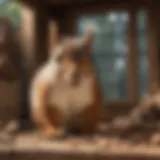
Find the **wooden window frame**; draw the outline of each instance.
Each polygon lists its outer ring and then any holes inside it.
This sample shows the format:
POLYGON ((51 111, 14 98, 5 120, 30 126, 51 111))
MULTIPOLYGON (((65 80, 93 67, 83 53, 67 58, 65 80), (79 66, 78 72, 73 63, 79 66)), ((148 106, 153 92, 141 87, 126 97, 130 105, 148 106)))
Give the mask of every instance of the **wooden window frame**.
POLYGON ((107 111, 110 110, 114 112, 115 115, 115 109, 116 111, 117 112, 125 112, 129 111, 132 107, 136 105, 139 100, 138 97, 138 84, 139 86, 138 77, 138 60, 137 43, 137 39, 136 35, 137 30, 136 21, 136 14, 139 9, 145 10, 147 14, 147 37, 147 56, 149 67, 148 72, 149 80, 147 88, 147 90, 152 88, 153 80, 154 78, 154 83, 158 81, 157 75, 158 76, 157 70, 158 72, 158 67, 156 59, 157 51, 156 40, 154 31, 151 31, 152 28, 151 15, 149 11, 151 9, 146 6, 142 5, 139 6, 123 4, 121 5, 115 5, 95 7, 89 6, 84 7, 83 9, 78 7, 70 8, 68 8, 66 12, 66 16, 69 17, 68 24, 66 27, 68 32, 71 33, 75 34, 76 32, 76 19, 79 17, 87 14, 88 15, 94 13, 101 13, 113 11, 128 11, 129 15, 128 31, 128 39, 129 43, 128 44, 129 52, 127 61, 128 65, 128 75, 129 79, 128 88, 128 97, 124 100, 108 100, 105 102, 105 106, 107 106, 107 111), (150 64, 152 64, 155 63, 154 67, 150 64))

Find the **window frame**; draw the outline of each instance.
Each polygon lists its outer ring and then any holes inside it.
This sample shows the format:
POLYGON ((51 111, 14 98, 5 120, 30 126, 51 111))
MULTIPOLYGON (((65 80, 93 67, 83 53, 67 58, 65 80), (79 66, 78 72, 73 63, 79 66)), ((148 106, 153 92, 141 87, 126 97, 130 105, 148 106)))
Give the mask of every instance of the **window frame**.
MULTIPOLYGON (((68 32, 74 34, 76 33, 76 19, 81 16, 92 14, 108 12, 113 11, 127 11, 129 15, 128 30, 128 57, 127 61, 128 67, 128 78, 129 76, 128 85, 128 98, 127 96, 125 100, 108 100, 105 102, 105 106, 107 106, 107 111, 111 109, 115 111, 115 109, 121 107, 125 108, 130 110, 139 101, 138 94, 139 93, 138 86, 139 85, 138 78, 138 59, 137 42, 136 31, 137 33, 136 19, 136 15, 139 10, 143 10, 146 12, 147 16, 147 20, 146 25, 147 31, 146 35, 147 41, 147 56, 149 68, 147 74, 148 72, 148 77, 152 77, 153 78, 149 78, 148 83, 147 90, 151 90, 153 82, 151 79, 154 79, 156 73, 151 71, 156 70, 158 70, 157 66, 153 67, 152 63, 156 61, 156 45, 152 45, 156 43, 156 39, 152 33, 156 31, 151 32, 151 25, 153 25, 153 22, 150 22, 151 20, 150 8, 146 6, 140 4, 140 6, 131 5, 127 4, 110 4, 112 5, 104 6, 87 6, 82 8, 77 6, 78 7, 68 8, 67 11, 67 17, 69 17, 68 24, 70 24, 66 26, 68 32)), ((154 83, 157 79, 155 77, 154 83)), ((122 113, 124 110, 121 108, 122 113)))

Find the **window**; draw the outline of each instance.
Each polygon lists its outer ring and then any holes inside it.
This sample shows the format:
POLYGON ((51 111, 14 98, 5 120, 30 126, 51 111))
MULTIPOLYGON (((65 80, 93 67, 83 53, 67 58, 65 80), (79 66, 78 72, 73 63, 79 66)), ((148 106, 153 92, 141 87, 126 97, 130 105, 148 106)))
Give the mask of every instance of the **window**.
POLYGON ((127 95, 127 66, 128 46, 128 35, 127 30, 128 24, 128 13, 126 12, 110 12, 108 13, 81 17, 79 18, 77 23, 78 33, 81 34, 86 31, 85 30, 85 26, 90 23, 94 25, 95 27, 95 36, 93 48, 94 55, 95 61, 97 68, 104 93, 104 97, 105 101, 107 99, 112 100, 125 98, 127 95))
MULTIPOLYGON (((128 29, 129 18, 130 18, 129 12, 121 11, 115 12, 108 12, 100 14, 95 14, 83 15, 79 16, 76 22, 78 34, 82 35, 85 31, 86 24, 93 24, 95 29, 95 37, 93 47, 93 53, 95 61, 96 66, 98 71, 102 87, 104 94, 104 100, 120 100, 128 98, 128 73, 129 69, 128 67, 127 60, 129 55, 128 38, 129 38, 128 29)), ((137 53, 138 61, 138 82, 139 86, 138 86, 138 91, 137 95, 140 97, 146 92, 147 86, 147 67, 148 65, 147 60, 147 56, 146 51, 147 53, 146 38, 146 15, 145 11, 140 11, 136 13, 136 17, 137 35, 135 35, 137 39, 137 53)))

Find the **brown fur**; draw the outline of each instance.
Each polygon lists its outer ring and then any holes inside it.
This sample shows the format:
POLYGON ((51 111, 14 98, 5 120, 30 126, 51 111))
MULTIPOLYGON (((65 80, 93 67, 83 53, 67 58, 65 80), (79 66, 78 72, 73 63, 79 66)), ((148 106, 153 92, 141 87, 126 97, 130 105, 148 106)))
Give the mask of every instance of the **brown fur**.
POLYGON ((97 128, 96 128, 98 123, 100 119, 101 108, 102 104, 102 100, 101 97, 102 99, 101 91, 99 85, 100 84, 95 83, 95 86, 93 88, 93 92, 95 99, 94 103, 88 107, 86 105, 86 110, 81 114, 80 115, 80 120, 81 118, 83 122, 82 131, 83 132, 87 134, 91 134, 95 132, 97 128))
MULTIPOLYGON (((54 136, 52 137, 62 136, 68 129, 72 125, 77 125, 83 133, 90 134, 95 132, 100 116, 100 114, 102 103, 102 98, 101 93, 100 86, 98 82, 94 63, 90 58, 89 47, 90 49, 91 40, 89 34, 87 34, 86 38, 78 48, 76 46, 76 41, 69 40, 67 43, 63 43, 62 49, 64 53, 62 56, 57 58, 62 58, 60 61, 59 72, 57 76, 59 80, 53 83, 45 80, 41 82, 41 78, 35 79, 34 83, 31 88, 34 93, 35 90, 35 94, 38 99, 38 103, 36 107, 31 109, 32 113, 33 120, 39 125, 41 130, 45 136, 54 136), (56 92, 56 88, 60 84, 64 85, 64 87, 67 87, 70 91, 70 87, 73 88, 78 86, 82 77, 88 76, 93 78, 92 88, 90 93, 93 100, 89 105, 83 106, 79 106, 79 108, 74 107, 74 111, 70 110, 67 107, 62 109, 53 101, 55 97, 54 93, 56 92), (86 58, 80 57, 76 60, 74 59, 75 55, 83 56, 87 56, 86 58), (64 117, 69 113, 69 121, 68 123, 64 117), (79 49, 83 49, 80 54, 76 54, 79 49), (69 81, 65 79, 65 75, 69 77, 69 81), (78 126, 77 122, 80 122, 80 126, 78 126), (72 111, 74 116, 72 118, 72 111)), ((55 49, 49 60, 56 58, 56 49, 55 49)), ((63 101, 63 99, 59 99, 59 101, 63 101)), ((32 103, 32 107, 34 107, 34 103, 32 103)), ((43 67, 39 70, 42 71, 43 67)), ((45 63, 49 65, 49 62, 45 63)), ((53 72, 47 72, 50 74, 53 72)), ((34 102, 34 98, 32 97, 34 102)), ((63 86, 62 91, 63 93, 63 86)))
POLYGON ((60 133, 57 132, 58 129, 55 127, 59 125, 60 118, 60 114, 56 108, 56 106, 53 110, 47 103, 46 104, 47 100, 49 89, 50 86, 44 85, 45 84, 40 84, 38 88, 38 92, 36 93, 40 94, 38 96, 40 101, 40 105, 38 110, 37 111, 39 112, 33 112, 32 114, 32 118, 36 124, 37 123, 42 128, 43 132, 44 135, 48 137, 49 136, 53 135, 55 136, 60 133))

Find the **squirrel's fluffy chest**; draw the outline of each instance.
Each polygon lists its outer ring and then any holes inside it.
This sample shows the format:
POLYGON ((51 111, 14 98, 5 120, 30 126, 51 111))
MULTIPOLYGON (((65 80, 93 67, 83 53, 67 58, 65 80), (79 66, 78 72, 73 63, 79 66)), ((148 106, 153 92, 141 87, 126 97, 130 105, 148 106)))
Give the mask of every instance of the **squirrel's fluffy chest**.
POLYGON ((73 113, 75 115, 81 112, 82 112, 88 107, 94 103, 94 95, 93 91, 94 83, 95 79, 91 76, 81 78, 80 81, 79 85, 75 86, 67 85, 63 84, 60 79, 57 79, 57 75, 58 69, 57 65, 52 66, 54 65, 51 63, 47 63, 38 73, 32 83, 31 92, 31 101, 32 105, 35 109, 40 106, 41 106, 41 102, 39 99, 39 87, 42 86, 48 86, 50 91, 49 92, 48 100, 47 104, 51 104, 49 106, 54 108, 55 106, 61 113, 65 113, 63 114, 68 117, 69 115, 73 113))
POLYGON ((75 114, 73 113, 78 113, 83 111, 86 107, 88 107, 93 104, 94 97, 93 96, 93 79, 91 78, 82 78, 78 86, 70 86, 64 85, 59 82, 59 83, 54 85, 52 89, 53 90, 50 97, 50 103, 54 106, 55 106, 60 110, 65 113, 69 112, 75 114))

